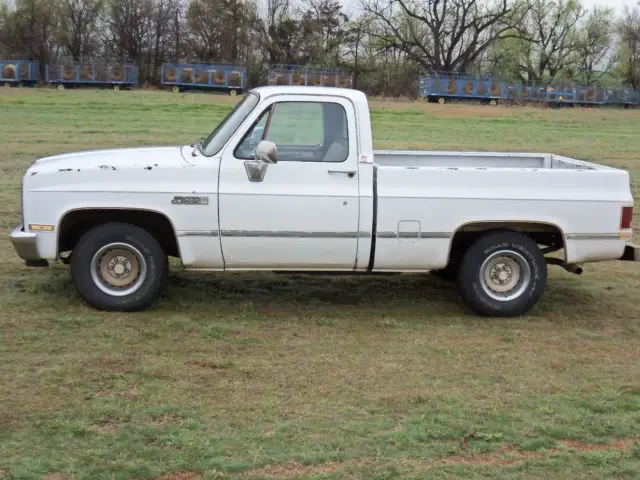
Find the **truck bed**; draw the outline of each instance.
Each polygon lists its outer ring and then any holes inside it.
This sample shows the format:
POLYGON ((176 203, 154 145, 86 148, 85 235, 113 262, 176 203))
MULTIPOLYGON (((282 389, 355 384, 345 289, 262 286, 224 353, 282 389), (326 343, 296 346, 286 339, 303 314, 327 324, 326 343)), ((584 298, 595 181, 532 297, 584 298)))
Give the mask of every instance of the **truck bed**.
POLYGON ((609 167, 558 155, 541 153, 483 152, 418 151, 396 151, 374 150, 374 163, 381 166, 414 167, 478 168, 517 168, 540 169, 568 169, 601 170, 609 169, 609 167))
POLYGON ((632 204, 633 199, 629 190, 629 175, 626 171, 550 154, 521 153, 374 151, 374 162, 377 166, 375 185, 376 205, 376 269, 393 270, 400 261, 404 269, 441 268, 446 265, 451 239, 461 227, 478 223, 494 225, 523 221, 557 228, 566 236, 566 260, 570 263, 604 260, 621 257, 626 241, 620 237, 620 206, 632 204))

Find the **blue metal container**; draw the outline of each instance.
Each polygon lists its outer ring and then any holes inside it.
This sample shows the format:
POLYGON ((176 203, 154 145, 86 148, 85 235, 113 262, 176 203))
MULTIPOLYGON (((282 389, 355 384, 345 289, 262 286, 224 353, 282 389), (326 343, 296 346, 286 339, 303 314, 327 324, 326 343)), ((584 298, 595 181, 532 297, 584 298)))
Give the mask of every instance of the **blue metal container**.
POLYGON ((160 78, 162 85, 172 86, 172 90, 176 92, 180 91, 200 89, 214 90, 227 90, 232 95, 241 92, 245 89, 247 76, 247 70, 245 66, 239 66, 219 64, 201 64, 197 63, 179 64, 166 63, 161 67, 160 78))
POLYGON ((525 85, 515 83, 517 84, 507 84, 503 89, 503 100, 509 102, 526 102, 530 103, 535 102, 541 102, 545 101, 547 92, 545 87, 525 85))
POLYGON ((75 64, 59 64, 47 65, 46 72, 46 82, 52 85, 57 85, 59 90, 63 90, 67 86, 71 87, 78 86, 107 86, 118 90, 122 88, 130 88, 136 85, 138 81, 138 69, 134 64, 80 63, 75 64))
POLYGON ((640 106, 640 90, 625 89, 621 91, 621 104, 625 106, 625 108, 632 107, 636 107, 640 106))
POLYGON ((505 87, 503 97, 504 101, 535 103, 533 102, 542 103, 552 106, 595 105, 604 105, 617 103, 615 99, 614 91, 601 87, 597 87, 593 86, 589 87, 564 85, 530 86, 521 84, 510 84, 505 87))
POLYGON ((489 104, 496 105, 503 97, 503 90, 506 82, 486 76, 450 73, 445 72, 443 73, 433 73, 419 78, 419 92, 420 96, 427 99, 431 102, 445 103, 456 100, 474 100, 479 101, 484 104, 489 104))
POLYGON ((548 104, 561 106, 562 105, 568 106, 577 105, 603 105, 612 103, 613 98, 610 91, 602 87, 562 86, 552 85, 546 88, 545 100, 548 104))
POLYGON ((0 85, 8 86, 29 85, 34 85, 40 80, 39 64, 36 62, 21 60, 7 60, 5 61, 0 61, 0 85))
POLYGON ((330 87, 351 88, 353 83, 353 75, 349 72, 343 69, 335 68, 322 68, 298 65, 282 64, 275 64, 270 66, 268 82, 269 85, 304 86, 321 86, 330 87))

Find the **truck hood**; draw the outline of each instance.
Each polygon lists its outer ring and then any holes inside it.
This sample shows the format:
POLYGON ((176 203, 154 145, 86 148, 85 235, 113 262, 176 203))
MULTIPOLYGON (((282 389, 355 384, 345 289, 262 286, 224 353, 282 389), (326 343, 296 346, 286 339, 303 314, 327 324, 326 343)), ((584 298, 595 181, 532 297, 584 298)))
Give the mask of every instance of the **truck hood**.
POLYGON ((167 147, 145 147, 108 149, 74 152, 41 158, 35 161, 28 170, 27 174, 48 173, 62 171, 83 171, 95 169, 124 170, 131 168, 149 168, 178 166, 187 164, 186 158, 191 153, 183 154, 182 150, 185 148, 190 151, 190 146, 171 146, 167 147))

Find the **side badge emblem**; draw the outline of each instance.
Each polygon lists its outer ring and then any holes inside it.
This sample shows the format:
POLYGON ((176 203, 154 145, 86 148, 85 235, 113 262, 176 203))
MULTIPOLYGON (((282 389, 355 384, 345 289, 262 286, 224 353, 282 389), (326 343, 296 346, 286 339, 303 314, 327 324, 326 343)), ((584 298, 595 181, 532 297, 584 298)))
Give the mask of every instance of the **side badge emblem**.
POLYGON ((175 205, 209 205, 209 197, 205 196, 174 196, 171 203, 175 205))

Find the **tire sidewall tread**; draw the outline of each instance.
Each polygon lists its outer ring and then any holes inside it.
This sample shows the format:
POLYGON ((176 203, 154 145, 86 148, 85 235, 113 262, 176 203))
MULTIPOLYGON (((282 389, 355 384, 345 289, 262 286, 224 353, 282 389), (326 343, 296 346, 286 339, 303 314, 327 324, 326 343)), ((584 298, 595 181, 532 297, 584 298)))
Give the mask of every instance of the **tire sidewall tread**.
POLYGON ((531 238, 524 234, 512 231, 495 231, 479 238, 467 249, 460 267, 458 278, 458 287, 461 295, 466 302, 475 312, 485 316, 518 316, 529 312, 537 303, 544 292, 547 278, 547 268, 546 261, 537 244, 531 238), (482 264, 488 256, 497 251, 506 249, 514 251, 522 255, 528 263, 531 270, 531 279, 526 291, 519 297, 508 302, 501 302, 490 297, 484 292, 479 275, 482 264))
POLYGON ((93 228, 86 232, 81 238, 72 253, 71 266, 72 276, 77 289, 80 294, 90 306, 101 310, 116 311, 135 311, 147 308, 154 300, 167 276, 167 266, 166 255, 158 242, 152 235, 142 228, 135 225, 124 223, 107 223, 93 228), (132 293, 122 297, 110 296, 98 288, 92 279, 90 267, 93 256, 98 249, 111 242, 119 242, 128 243, 137 248, 144 256, 147 266, 146 279, 139 289, 132 293))

